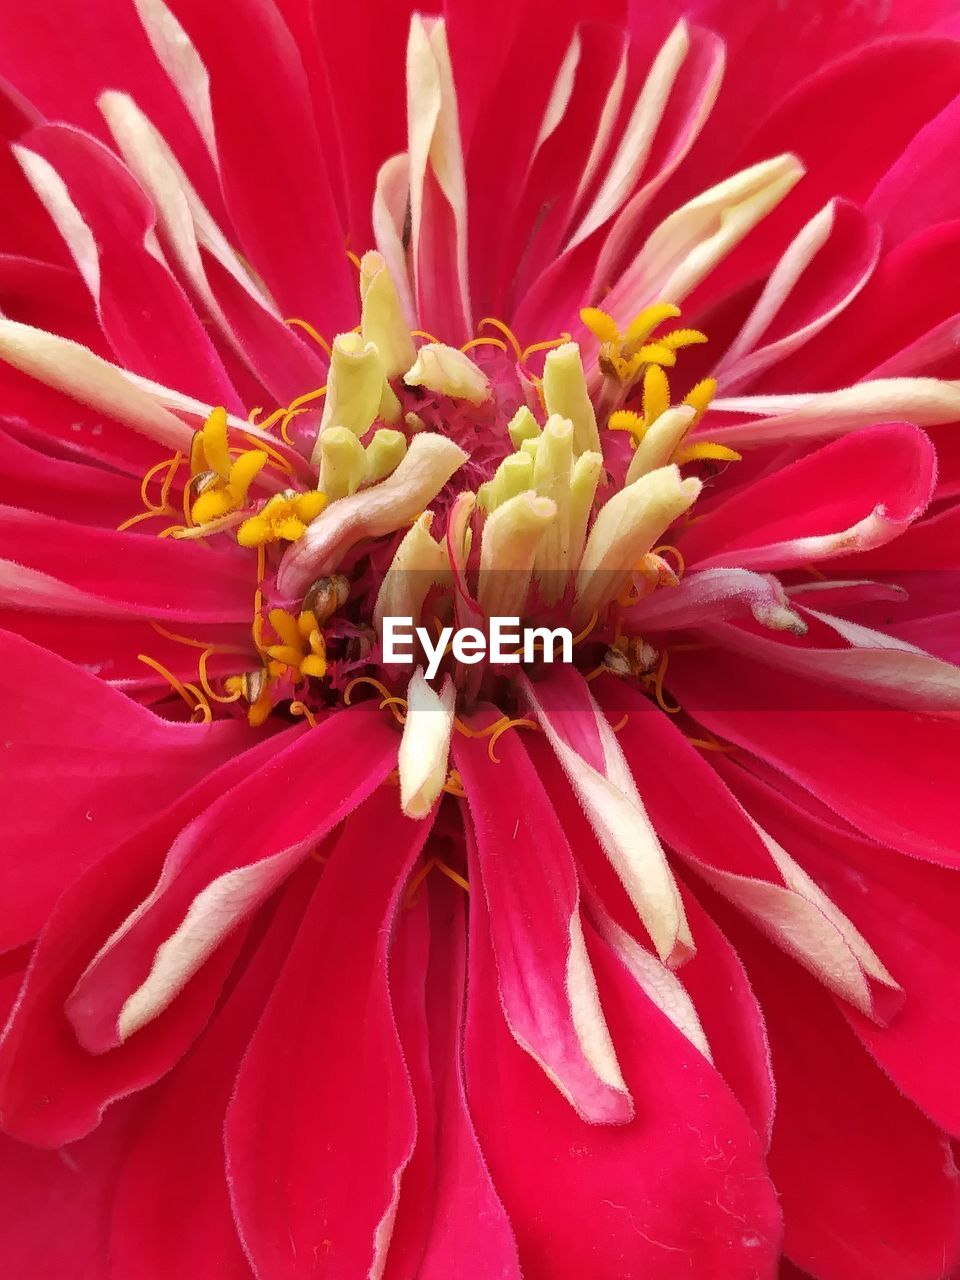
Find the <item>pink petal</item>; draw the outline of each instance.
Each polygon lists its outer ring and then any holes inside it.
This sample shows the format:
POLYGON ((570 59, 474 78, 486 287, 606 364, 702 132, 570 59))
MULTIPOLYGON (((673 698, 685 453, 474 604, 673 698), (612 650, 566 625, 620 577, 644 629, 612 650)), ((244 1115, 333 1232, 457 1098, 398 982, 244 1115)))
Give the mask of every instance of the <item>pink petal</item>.
POLYGON ((12 841, 30 856, 11 857, 6 873, 0 949, 8 949, 34 937, 57 897, 74 877, 142 825, 196 779, 237 751, 245 737, 241 726, 231 722, 205 726, 168 723, 154 716, 88 673, 10 633, 0 632, 4 763, 0 773, 0 803, 12 841))
POLYGON ((404 883, 430 831, 429 824, 402 818, 393 787, 378 790, 345 825, 242 1066, 227 1117, 226 1136, 231 1194, 241 1236, 258 1272, 274 1279, 315 1276, 320 1262, 331 1280, 347 1280, 381 1272, 389 1243, 400 1177, 412 1153, 417 1129, 412 1093, 392 1010, 387 979, 388 946, 404 883))
POLYGON ((534 1058, 582 1119, 592 1123, 624 1123, 634 1112, 597 1000, 595 980, 583 944, 577 877, 570 848, 530 760, 515 734, 499 742, 500 765, 490 760, 484 740, 456 739, 453 756, 464 783, 472 825, 472 860, 486 896, 503 1015, 518 1044, 534 1058), (508 769, 509 788, 501 782, 503 768, 508 769))
MULTIPOLYGON (((698 949, 672 976, 691 998, 714 1065, 736 1095, 758 1134, 768 1140, 772 1121, 775 1089, 769 1066, 769 1056, 761 1015, 744 971, 733 949, 690 892, 682 885, 685 906, 698 949)), ((597 902, 638 945, 650 946, 640 936, 634 909, 605 858, 552 752, 538 737, 530 740, 529 751, 577 858, 582 883, 594 891, 587 911, 596 924, 597 902)))
POLYGON ((13 508, 0 508, 0 562, 0 603, 12 607, 55 611, 59 616, 75 614, 105 618, 135 616, 215 623, 250 621, 255 575, 249 557, 239 552, 226 553, 190 542, 94 528, 13 508))
POLYGON ((656 785, 644 785, 646 803, 660 836, 695 872, 757 924, 759 928, 837 994, 874 1019, 885 1021, 903 1000, 896 984, 847 918, 831 914, 829 905, 796 867, 789 841, 782 848, 773 844, 731 794, 703 754, 690 744, 674 722, 638 693, 617 684, 614 692, 600 691, 607 714, 621 716, 625 709, 630 717, 618 736, 636 777, 651 778, 654 760, 658 763, 656 785))
POLYGON ((357 309, 355 284, 330 186, 335 179, 324 162, 303 65, 289 31, 274 6, 253 0, 237 0, 227 9, 197 0, 173 0, 170 6, 198 53, 209 75, 217 159, 225 203, 244 252, 286 314, 305 318, 328 334, 352 325, 357 309), (255 60, 247 56, 250 48, 258 51, 255 60))
POLYGON ((729 1280, 751 1280, 770 1271, 779 1248, 779 1214, 775 1194, 766 1177, 760 1145, 738 1104, 706 1060, 644 995, 603 945, 588 938, 604 1006, 639 1114, 626 1126, 585 1126, 511 1038, 501 1014, 485 909, 471 901, 471 932, 466 1041, 466 1074, 469 1103, 493 1178, 514 1227, 524 1274, 532 1280, 580 1280, 586 1276, 617 1276, 634 1272, 652 1280, 674 1280, 682 1269, 729 1280))
POLYGON ((865 834, 902 851, 946 865, 955 865, 960 856, 952 764, 960 744, 960 727, 954 722, 876 706, 835 688, 825 697, 823 690, 795 675, 789 681, 753 662, 716 649, 708 666, 699 654, 673 653, 670 662, 670 689, 690 714, 722 739, 745 748, 815 794, 827 806, 865 834))
MULTIPOLYGON (((156 1081, 182 1056, 207 1021, 244 936, 241 930, 215 953, 170 1009, 113 1053, 92 1056, 81 1049, 64 1013, 65 1002, 90 959, 153 887, 170 844, 190 821, 279 749, 285 739, 261 739, 257 746, 211 771, 132 836, 116 835, 99 861, 81 874, 56 903, 37 944, 17 1007, 0 1043, 0 1115, 4 1129, 32 1143, 55 1147, 89 1133, 111 1102, 156 1081)), ((291 739, 303 732, 303 726, 287 731, 291 739)), ((70 828, 79 833, 84 822, 74 820, 70 828)))
POLYGON ((838 195, 862 203, 916 133, 960 92, 960 49, 953 40, 923 35, 900 36, 847 54, 828 64, 816 66, 809 77, 779 97, 769 116, 753 133, 735 161, 742 166, 789 150, 802 157, 808 174, 782 208, 774 212, 741 247, 710 284, 717 297, 734 281, 754 278, 776 260, 786 241, 828 200, 838 195), (848 115, 853 102, 870 115, 870 129, 845 129, 838 134, 835 121, 848 115))
POLYGON ((955 97, 913 137, 877 184, 867 204, 869 214, 882 222, 888 242, 894 244, 925 228, 958 217, 960 210, 955 185, 948 180, 948 167, 943 164, 943 157, 954 149, 960 136, 960 97, 955 97))
POLYGON ((831 200, 802 230, 786 250, 744 326, 713 371, 725 396, 741 388, 794 351, 800 350, 819 332, 829 327, 861 291, 871 276, 880 254, 881 238, 879 226, 867 220, 857 207, 844 200, 831 200))
POLYGON ((747 966, 765 1014, 778 1090, 778 1105, 769 1162, 783 1204, 786 1254, 821 1280, 910 1280, 949 1275, 960 1260, 960 1181, 946 1139, 891 1085, 860 1046, 827 995, 788 960, 740 928, 731 936, 747 966))
POLYGON ((43 125, 22 137, 17 155, 55 221, 73 238, 78 215, 86 232, 82 240, 67 241, 95 302, 102 327, 121 366, 211 403, 225 405, 229 411, 243 413, 243 406, 204 327, 155 246, 156 216, 152 205, 126 167, 98 142, 77 130, 55 125, 43 125), (65 193, 55 190, 57 177, 66 187, 65 193), (91 237, 96 257, 91 262, 91 237))
POLYGON ((134 6, 127 0, 101 0, 97 7, 80 10, 69 0, 54 0, 40 9, 21 8, 5 15, 3 44, 0 53, 0 72, 46 117, 75 124, 106 140, 107 134, 96 102, 102 90, 109 88, 132 92, 144 109, 168 137, 175 138, 180 157, 207 200, 219 214, 220 204, 214 176, 198 135, 147 42, 134 6))
POLYGON ((109 1274, 108 1208, 115 1190, 119 1169, 136 1132, 140 1109, 137 1104, 124 1104, 92 1137, 56 1151, 41 1151, 0 1135, 0 1182, 5 1190, 0 1202, 0 1238, 2 1242, 5 1280, 38 1280, 42 1277, 69 1276, 74 1280, 97 1280, 109 1274))
POLYGON ((284 888, 274 910, 256 933, 244 967, 229 995, 186 1059, 151 1091, 144 1121, 121 1171, 112 1213, 111 1252, 117 1272, 132 1280, 160 1280, 194 1271, 211 1280, 248 1280, 252 1272, 239 1241, 228 1193, 223 1136, 224 1119, 242 1056, 280 972, 319 875, 317 864, 307 863, 284 888), (189 1159, 184 1159, 184 1138, 189 1133, 189 1159))
POLYGON ((702 568, 724 565, 763 570, 782 569, 886 544, 923 513, 932 493, 936 465, 935 454, 927 436, 916 428, 903 423, 865 428, 829 444, 732 495, 684 531, 679 541, 688 562, 702 568))
POLYGON ((396 737, 374 707, 359 707, 325 718, 307 734, 299 736, 202 813, 172 841, 156 888, 135 908, 88 967, 67 1001, 66 1012, 81 1044, 92 1054, 115 1048, 161 1013, 219 945, 359 803, 380 785, 396 759, 396 737), (299 803, 278 803, 280 780, 299 803), (323 777, 323 789, 311 791, 316 778, 323 777))
MULTIPOLYGON (((489 1280, 521 1280, 516 1248, 510 1223, 491 1181, 468 1109, 464 1090, 462 1032, 465 985, 466 924, 462 891, 438 875, 429 885, 430 947, 421 1046, 403 1041, 416 1088, 415 1054, 428 1050, 432 1090, 418 1107, 418 1139, 416 1151, 402 1182, 399 1211, 385 1280, 402 1280, 413 1271, 402 1250, 405 1223, 415 1219, 422 1240, 417 1280, 473 1280, 478 1265, 489 1280), (432 1177, 430 1187, 411 1188, 410 1177, 427 1141, 431 1139, 432 1177)), ((406 913, 400 923, 399 951, 404 927, 425 933, 425 910, 419 906, 406 913)), ((421 958, 422 947, 412 958, 421 958)), ((400 980, 391 982, 395 992, 400 980)))
POLYGON ((955 1134, 960 1133, 960 1100, 957 1093, 955 1065, 960 1048, 960 1023, 955 996, 958 983, 959 889, 955 872, 885 850, 839 827, 830 814, 814 812, 812 800, 794 788, 788 797, 733 765, 726 770, 729 781, 752 810, 779 838, 788 839, 798 858, 834 900, 862 926, 905 990, 904 1008, 882 1029, 845 1006, 840 1006, 852 1028, 886 1073, 935 1123, 955 1134))
POLYGON ((49 514, 71 522, 105 527, 112 530, 130 515, 135 504, 135 490, 129 478, 95 465, 49 456, 0 428, 5 469, 0 477, 0 504, 49 514))

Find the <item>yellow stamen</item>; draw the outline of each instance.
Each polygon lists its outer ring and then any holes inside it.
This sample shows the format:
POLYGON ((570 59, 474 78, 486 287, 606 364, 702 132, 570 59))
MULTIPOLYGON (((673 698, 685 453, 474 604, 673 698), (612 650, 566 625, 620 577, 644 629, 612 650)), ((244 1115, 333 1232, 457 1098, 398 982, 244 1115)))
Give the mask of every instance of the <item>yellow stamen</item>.
POLYGON ((306 719, 311 728, 316 728, 318 723, 316 718, 310 709, 301 700, 295 700, 290 703, 289 707, 290 713, 296 716, 301 716, 306 719))
POLYGON ((281 643, 266 646, 266 654, 276 662, 296 673, 296 680, 309 677, 321 679, 326 675, 327 665, 325 641, 318 625, 316 615, 310 610, 304 610, 297 617, 280 608, 270 609, 268 618, 281 643))
POLYGON ((541 731, 538 722, 525 718, 512 719, 505 716, 488 729, 490 740, 488 744, 488 756, 492 762, 499 763, 500 761, 494 750, 495 745, 501 736, 510 729, 524 727, 536 731, 541 731))
POLYGON ((200 711, 203 723, 210 723, 213 717, 210 706, 200 689, 189 683, 181 681, 161 663, 144 654, 138 654, 138 660, 155 670, 174 690, 183 700, 193 713, 200 711))
POLYGON ((525 365, 529 357, 537 352, 551 350, 561 346, 571 341, 572 336, 569 332, 565 332, 558 337, 553 339, 536 342, 527 346, 522 352, 520 358, 521 365, 525 365))
POLYGON ((324 350, 328 357, 331 355, 331 348, 329 344, 310 323, 302 319, 295 317, 289 317, 284 320, 285 324, 299 328, 306 332, 311 339, 324 350))
POLYGON ((677 566, 677 571, 678 577, 682 577, 685 571, 685 560, 680 550, 671 544, 662 544, 653 549, 653 551, 649 554, 662 556, 668 553, 675 559, 677 566))
POLYGON ((734 462, 742 460, 742 455, 732 449, 715 443, 703 442, 683 446, 674 453, 672 460, 678 466, 683 465, 688 462, 704 460, 734 462))
POLYGON ((512 330, 502 321, 494 317, 484 317, 477 325, 478 332, 486 326, 493 327, 503 334, 509 343, 515 354, 518 362, 523 363, 523 351, 521 345, 512 330))
POLYGON ((465 354, 471 350, 479 346, 493 346, 504 352, 508 351, 507 345, 503 340, 491 337, 482 337, 476 337, 464 344, 460 348, 461 352, 465 354))

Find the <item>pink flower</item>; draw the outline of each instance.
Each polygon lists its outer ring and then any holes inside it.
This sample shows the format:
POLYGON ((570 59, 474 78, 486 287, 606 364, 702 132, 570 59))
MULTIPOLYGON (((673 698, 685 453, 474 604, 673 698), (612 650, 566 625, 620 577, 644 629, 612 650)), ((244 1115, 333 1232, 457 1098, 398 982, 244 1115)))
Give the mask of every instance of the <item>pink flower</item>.
POLYGON ((957 607, 960 381, 956 344, 960 195, 947 159, 960 129, 960 54, 953 6, 696 4, 681 21, 667 4, 452 3, 440 19, 388 3, 336 7, 295 0, 104 0, 92 5, 7 6, 0 43, 6 206, 0 233, 2 801, 7 827, 0 991, 9 1018, 0 1045, 0 1255, 11 1278, 440 1280, 945 1279, 960 1268, 957 1053, 957 607), (386 662, 383 619, 483 630, 496 615, 575 632, 573 662, 467 663, 386 662))

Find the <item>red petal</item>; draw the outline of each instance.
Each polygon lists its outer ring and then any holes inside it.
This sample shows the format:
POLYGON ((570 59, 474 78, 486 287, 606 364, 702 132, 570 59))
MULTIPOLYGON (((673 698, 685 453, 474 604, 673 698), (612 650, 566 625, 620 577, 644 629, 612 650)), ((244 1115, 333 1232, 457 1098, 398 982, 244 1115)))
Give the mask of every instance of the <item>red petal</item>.
POLYGON ((112 1214, 111 1253, 117 1273, 127 1280, 165 1280, 176 1275, 202 1275, 205 1280, 249 1280, 251 1271, 239 1241, 228 1194, 223 1137, 224 1118, 243 1054, 282 967, 320 871, 311 862, 292 878, 263 927, 254 929, 248 963, 229 996, 187 1058, 150 1093, 144 1121, 120 1177, 112 1214), (184 1159, 184 1145, 189 1134, 189 1159, 184 1159))
MULTIPOLYGON (((168 267, 148 245, 156 237, 156 215, 150 202, 126 167, 102 145, 80 131, 57 125, 44 125, 23 136, 20 144, 27 152, 22 162, 29 167, 32 155, 40 156, 64 182, 68 198, 80 218, 95 246, 95 262, 90 262, 89 244, 72 248, 97 308, 103 330, 121 366, 209 403, 224 405, 229 411, 243 414, 243 406, 203 325, 168 267)), ((49 210, 56 219, 58 204, 47 199, 49 210)))
POLYGON ((625 1123, 634 1113, 597 1001, 595 982, 583 943, 576 870, 567 841, 531 762, 516 734, 499 741, 500 764, 490 761, 485 740, 456 739, 453 756, 464 783, 473 829, 469 836, 474 881, 481 882, 487 903, 503 1015, 518 1044, 534 1058, 582 1119, 594 1123, 625 1123))
POLYGON ((386 983, 389 940, 404 883, 430 831, 429 824, 403 819, 393 787, 378 791, 345 825, 241 1069, 225 1127, 231 1192, 242 1238, 258 1272, 274 1279, 316 1276, 318 1267, 333 1280, 355 1280, 383 1262, 389 1240, 401 1172, 409 1161, 417 1131, 412 1095, 386 983))
POLYGON ((0 631, 0 701, 4 705, 3 767, 0 771, 0 807, 13 846, 6 870, 0 951, 33 938, 59 894, 79 874, 133 832, 198 778, 241 748, 246 736, 240 726, 229 721, 208 726, 174 724, 157 718, 90 674, 10 633, 0 631))
MULTIPOLYGON (((72 885, 58 901, 37 944, 17 1008, 0 1042, 0 1113, 5 1129, 39 1145, 58 1146, 90 1132, 110 1102, 154 1082, 182 1056, 207 1020, 244 936, 240 931, 214 954, 169 1010, 114 1052, 93 1057, 81 1049, 64 1013, 64 1004, 89 960, 154 886, 167 850, 180 831, 218 797, 280 748, 282 738, 261 740, 258 746, 209 773, 141 831, 112 850, 72 885)), ((303 732, 303 726, 287 731, 290 738, 303 732)), ((83 823, 74 821, 69 828, 78 833, 83 823)))
POLYGON ((856 1033, 894 1082, 938 1125, 960 1135, 960 1102, 956 1081, 956 1063, 960 1054, 960 1017, 955 996, 960 976, 960 877, 953 871, 904 857, 838 828, 832 817, 807 810, 812 800, 796 789, 790 799, 733 764, 724 771, 749 808, 779 838, 788 839, 798 859, 832 898, 863 930, 905 990, 905 1005, 886 1027, 879 1027, 845 1005, 840 1007, 856 1033))
POLYGON ((468 1098, 492 1176, 515 1229, 524 1276, 532 1280, 581 1280, 587 1276, 643 1275, 646 1280, 674 1280, 687 1274, 751 1280, 768 1275, 779 1250, 779 1212, 754 1131, 717 1073, 632 981, 602 943, 590 945, 604 1006, 639 1115, 626 1126, 584 1125, 509 1035, 501 1015, 485 910, 475 897, 472 903, 466 1062, 468 1098))
MULTIPOLYGON (((387 1280, 403 1280, 415 1272, 419 1280, 473 1280, 479 1271, 486 1280, 521 1280, 515 1240, 505 1211, 492 1184, 468 1110, 464 1091, 462 1029, 465 988, 466 928, 463 891, 441 876, 433 877, 429 885, 430 947, 422 1047, 404 1043, 412 1071, 416 1051, 428 1050, 433 1092, 418 1103, 418 1139, 416 1151, 402 1182, 400 1206, 386 1274, 387 1280), (423 1247, 418 1268, 403 1259, 404 1225, 415 1218, 423 1247), (432 1180, 430 1186, 410 1187, 410 1177, 429 1140, 432 1180)), ((425 910, 419 904, 400 921, 403 930, 408 915, 423 932, 425 910)))
POLYGON ((397 738, 376 708, 368 705, 333 714, 274 754, 260 769, 251 772, 185 828, 171 844, 156 887, 130 914, 86 970, 67 1001, 66 1012, 82 1045, 93 1054, 116 1047, 164 1009, 219 943, 269 895, 349 813, 382 783, 396 759, 397 738))
POLYGON ((821 1280, 910 1280, 947 1276, 960 1260, 960 1182, 945 1138, 891 1085, 858 1044, 829 997, 795 965, 744 929, 730 935, 745 961, 765 1013, 778 1089, 778 1104, 769 1164, 783 1204, 786 1254, 821 1280))
POLYGON ((735 492, 682 532, 679 542, 688 563, 699 567, 734 566, 760 570, 782 569, 883 545, 921 515, 931 497, 936 473, 936 456, 927 436, 916 428, 902 423, 864 428, 831 443, 735 492))
POLYGON ((285 314, 305 318, 330 335, 351 326, 357 313, 356 286, 346 254, 345 238, 331 193, 331 176, 321 149, 305 74, 295 43, 271 0, 234 0, 228 8, 198 0, 173 0, 170 6, 196 48, 209 75, 217 154, 224 199, 246 256, 264 280, 285 314))
POLYGON ((884 708, 853 697, 838 688, 825 691, 795 675, 788 678, 717 648, 706 665, 701 654, 673 653, 670 665, 670 689, 691 714, 721 738, 744 747, 810 791, 859 830, 882 843, 945 865, 957 865, 960 849, 953 765, 960 743, 960 726, 955 722, 884 708))
POLYGON ((0 603, 14 607, 107 618, 134 615, 209 623, 250 622, 255 574, 250 558, 241 552, 222 552, 191 542, 88 527, 6 506, 0 513, 0 581, 0 603))

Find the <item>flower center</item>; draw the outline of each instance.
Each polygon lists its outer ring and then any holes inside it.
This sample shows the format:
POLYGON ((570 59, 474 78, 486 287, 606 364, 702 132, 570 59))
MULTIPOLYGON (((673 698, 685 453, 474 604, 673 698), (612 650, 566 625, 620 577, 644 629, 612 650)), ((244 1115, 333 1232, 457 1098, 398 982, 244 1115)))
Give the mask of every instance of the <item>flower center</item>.
MULTIPOLYGON (((492 617, 513 617, 533 626, 570 627, 577 667, 634 676, 669 710, 663 691, 666 658, 630 630, 630 609, 646 594, 678 584, 683 557, 660 539, 671 524, 689 511, 701 490, 701 478, 680 472, 738 459, 734 451, 689 437, 708 407, 716 384, 701 380, 675 404, 669 380, 684 348, 707 339, 695 329, 662 329, 681 314, 671 303, 647 307, 621 332, 611 316, 593 307, 581 316, 597 347, 586 360, 568 334, 524 348, 505 323, 488 317, 461 349, 408 329, 383 258, 372 252, 360 261, 362 325, 332 341, 328 383, 258 421, 259 410, 241 424, 216 407, 196 434, 189 461, 179 456, 152 469, 141 488, 146 510, 132 519, 173 518, 159 536, 229 540, 252 556, 250 662, 216 688, 205 665, 216 646, 203 647, 196 684, 170 683, 198 715, 209 718, 217 707, 244 707, 253 726, 276 714, 315 717, 350 700, 361 686, 377 688, 386 707, 404 708, 403 689, 424 656, 414 652, 406 670, 383 661, 383 618, 402 617, 438 636, 447 628, 486 628, 492 617), (171 493, 181 488, 182 521, 175 517, 171 493)), ((490 661, 467 667, 448 652, 432 667, 452 679, 461 710, 487 698, 509 708, 516 667, 490 661)))

